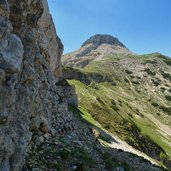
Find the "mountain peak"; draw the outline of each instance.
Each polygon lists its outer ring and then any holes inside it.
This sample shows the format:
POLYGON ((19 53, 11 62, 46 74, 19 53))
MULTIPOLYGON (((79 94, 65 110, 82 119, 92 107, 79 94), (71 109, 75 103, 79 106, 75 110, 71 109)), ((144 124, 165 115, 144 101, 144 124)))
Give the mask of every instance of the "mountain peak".
POLYGON ((72 67, 74 66, 83 68, 87 66, 90 62, 96 59, 97 60, 103 60, 106 56, 110 56, 115 54, 119 55, 126 56, 129 54, 133 54, 130 50, 121 43, 117 38, 107 34, 95 34, 95 35, 91 37, 80 46, 82 47, 75 51, 65 55, 64 59, 63 57, 63 62, 66 66, 68 63, 68 66, 72 67))
POLYGON ((99 46, 103 44, 116 45, 116 46, 118 45, 122 47, 125 47, 117 38, 107 34, 97 34, 91 37, 86 41, 83 43, 81 47, 83 47, 89 44, 93 44, 94 45, 99 46))

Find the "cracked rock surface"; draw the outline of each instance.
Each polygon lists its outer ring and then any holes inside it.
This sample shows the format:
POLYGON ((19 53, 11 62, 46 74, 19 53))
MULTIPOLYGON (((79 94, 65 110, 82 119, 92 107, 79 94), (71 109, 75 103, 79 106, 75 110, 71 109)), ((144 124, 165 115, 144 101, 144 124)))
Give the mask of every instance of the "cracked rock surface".
POLYGON ((57 129, 55 128, 63 129, 69 121, 70 125, 70 129, 72 129, 72 123, 70 115, 67 109, 67 100, 65 96, 68 91, 64 92, 64 86, 56 85, 59 76, 61 76, 61 68, 60 59, 63 49, 60 39, 56 36, 55 29, 50 14, 49 14, 46 0, 26 0, 22 1, 14 0, 0 0, 0 136, 0 171, 17 171, 21 170, 25 161, 25 157, 29 142, 30 142, 35 132, 42 132, 58 134, 57 129))

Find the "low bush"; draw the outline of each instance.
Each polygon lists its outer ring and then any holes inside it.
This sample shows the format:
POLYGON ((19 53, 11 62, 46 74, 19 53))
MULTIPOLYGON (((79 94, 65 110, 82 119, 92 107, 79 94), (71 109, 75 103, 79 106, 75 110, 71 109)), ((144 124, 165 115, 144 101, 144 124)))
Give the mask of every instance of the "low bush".
POLYGON ((171 96, 169 95, 167 95, 165 96, 166 100, 171 101, 171 96))
POLYGON ((156 72, 151 71, 149 68, 145 68, 144 71, 145 72, 150 75, 154 75, 152 76, 156 75, 156 72))

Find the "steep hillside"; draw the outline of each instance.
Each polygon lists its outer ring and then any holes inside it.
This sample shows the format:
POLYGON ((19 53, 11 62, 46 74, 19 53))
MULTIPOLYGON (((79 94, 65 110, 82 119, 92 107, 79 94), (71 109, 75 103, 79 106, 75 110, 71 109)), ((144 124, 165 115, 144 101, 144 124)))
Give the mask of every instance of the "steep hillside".
MULTIPOLYGON (((103 128, 118 136, 132 146, 137 149, 145 153, 149 156, 157 160, 162 162, 169 167, 171 162, 171 81, 171 59, 158 53, 143 55, 136 55, 130 52, 121 43, 121 46, 129 53, 120 53, 120 51, 114 52, 108 51, 101 56, 101 53, 95 57, 94 53, 99 52, 98 48, 107 47, 108 50, 111 46, 111 44, 107 42, 97 45, 99 46, 88 55, 80 57, 75 55, 81 50, 63 56, 64 65, 63 72, 65 78, 69 79, 69 83, 75 86, 76 92, 77 93, 80 106, 89 112, 93 118, 101 124, 103 128), (83 60, 83 58, 88 59, 86 58, 93 59, 84 66, 77 65, 77 61, 83 60), (73 63, 76 63, 71 65, 71 58, 73 63), (74 68, 68 67, 69 66, 74 66, 74 68)), ((84 43, 82 49, 87 43, 84 43)), ((94 38, 98 40, 96 36, 94 38)))

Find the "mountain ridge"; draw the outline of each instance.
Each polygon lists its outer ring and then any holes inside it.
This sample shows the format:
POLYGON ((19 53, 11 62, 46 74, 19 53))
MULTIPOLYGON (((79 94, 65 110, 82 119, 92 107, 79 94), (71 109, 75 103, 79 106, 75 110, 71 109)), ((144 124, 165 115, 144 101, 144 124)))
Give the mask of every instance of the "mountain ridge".
MULTIPOLYGON (((117 135, 122 139, 124 139, 127 143, 150 156, 161 161, 169 167, 170 167, 171 157, 171 135, 170 137, 171 130, 170 126, 171 122, 171 109, 169 106, 171 105, 170 98, 171 96, 169 87, 171 87, 171 59, 159 53, 153 53, 144 55, 114 53, 101 57, 101 53, 83 66, 76 65, 78 61, 73 61, 74 65, 68 66, 68 63, 64 63, 63 72, 64 76, 76 89, 79 99, 79 104, 92 115, 94 119, 98 121, 104 128, 117 135), (164 156, 165 159, 160 159, 164 156)), ((86 55, 81 58, 87 58, 86 55)), ((75 57, 73 53, 73 58, 75 57)))

